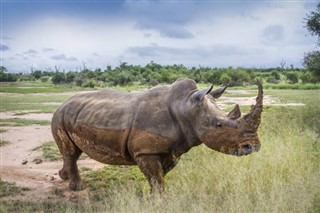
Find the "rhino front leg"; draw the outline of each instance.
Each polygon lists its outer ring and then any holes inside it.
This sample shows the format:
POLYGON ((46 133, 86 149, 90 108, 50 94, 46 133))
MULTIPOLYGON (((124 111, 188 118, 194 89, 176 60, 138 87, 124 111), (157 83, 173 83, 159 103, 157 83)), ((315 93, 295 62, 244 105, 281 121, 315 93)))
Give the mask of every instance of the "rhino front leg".
POLYGON ((142 155, 144 156, 140 156, 137 160, 137 163, 140 169, 147 179, 151 188, 151 193, 160 192, 164 191, 164 173, 160 157, 151 155, 142 155))

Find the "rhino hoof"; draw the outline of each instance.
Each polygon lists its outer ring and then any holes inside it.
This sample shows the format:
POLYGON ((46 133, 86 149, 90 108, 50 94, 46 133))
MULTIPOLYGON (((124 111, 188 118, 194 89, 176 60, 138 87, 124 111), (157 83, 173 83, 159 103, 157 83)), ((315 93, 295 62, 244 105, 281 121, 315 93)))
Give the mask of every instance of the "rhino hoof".
POLYGON ((68 180, 69 178, 66 171, 62 169, 59 171, 59 174, 60 178, 64 180, 68 180))
POLYGON ((84 189, 85 188, 83 184, 80 182, 70 182, 69 185, 69 189, 73 191, 80 191, 84 189))

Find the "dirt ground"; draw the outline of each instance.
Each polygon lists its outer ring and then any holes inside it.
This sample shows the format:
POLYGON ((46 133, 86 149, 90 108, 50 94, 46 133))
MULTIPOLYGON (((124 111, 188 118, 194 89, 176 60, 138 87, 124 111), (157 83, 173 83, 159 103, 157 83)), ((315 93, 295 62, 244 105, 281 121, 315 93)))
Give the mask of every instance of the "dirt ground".
MULTIPOLYGON (((13 127, 0 127, 6 131, 1 133, 1 140, 5 141, 9 141, 9 143, 0 147, 0 176, 3 181, 13 182, 22 187, 27 187, 30 189, 12 197, 8 197, 5 199, 32 200, 46 199, 46 198, 50 197, 53 189, 57 188, 63 191, 63 195, 67 197, 73 196, 76 194, 86 194, 87 190, 80 192, 71 192, 68 188, 68 181, 61 180, 57 173, 62 166, 62 161, 48 161, 43 158, 41 151, 33 149, 45 143, 53 140, 51 132, 50 126, 45 126, 31 125, 33 126, 13 127), (43 162, 38 164, 32 161, 37 158, 43 159, 43 162)), ((13 118, 20 118, 38 120, 52 120, 52 113, 38 113, 34 111, 19 111, 17 112, 0 112, 0 119, 13 118)), ((240 105, 251 105, 255 103, 255 97, 243 98, 223 97, 218 103, 219 106, 223 108, 236 103, 240 105)), ((79 168, 84 167, 95 169, 103 167, 104 165, 96 161, 86 158, 88 159, 80 159, 78 162, 79 168)), ((277 100, 268 96, 264 96, 264 105, 280 105, 277 100)), ((247 91, 232 91, 228 93, 243 94, 248 94, 247 91)), ((302 106, 302 103, 293 103, 285 105, 298 106, 302 106)), ((3 95, 11 95, 9 94, 0 94, 3 95)))
MULTIPOLYGON (((42 156, 42 152, 38 150, 31 151, 46 142, 52 141, 53 139, 51 132, 50 126, 45 126, 31 125, 33 126, 15 127, 5 127, 6 132, 1 133, 1 140, 9 141, 9 144, 0 147, 0 165, 1 180, 9 182, 15 182, 18 186, 30 188, 19 195, 15 195, 9 199, 30 200, 36 200, 48 198, 51 194, 53 189, 57 188, 63 191, 64 195, 68 197, 72 195, 68 189, 68 181, 61 180, 57 173, 62 168, 62 161, 47 161, 42 156), (32 160, 37 159, 43 159, 43 162, 38 164, 32 160)), ((85 166, 94 169, 100 168, 104 165, 94 160, 86 159, 78 161, 79 168, 85 166)), ((30 117, 30 119, 40 119, 45 120, 46 119, 50 120, 52 116, 51 114, 33 114, 33 113, 23 117, 30 117)))

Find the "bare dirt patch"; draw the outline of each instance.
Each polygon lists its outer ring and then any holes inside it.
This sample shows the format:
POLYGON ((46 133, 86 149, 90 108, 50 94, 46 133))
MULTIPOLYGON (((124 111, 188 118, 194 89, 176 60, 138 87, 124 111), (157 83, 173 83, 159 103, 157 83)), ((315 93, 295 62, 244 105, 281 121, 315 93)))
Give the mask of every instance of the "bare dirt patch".
MULTIPOLYGON (((64 196, 70 196, 75 193, 71 193, 68 188, 68 181, 62 181, 57 173, 62 166, 62 161, 54 161, 52 162, 44 160, 40 165, 32 161, 37 158, 42 158, 42 154, 41 151, 32 151, 34 148, 39 146, 46 142, 54 140, 53 139, 51 132, 50 126, 42 126, 32 125, 34 126, 18 127, 6 127, 7 132, 1 133, 1 140, 9 141, 10 143, 0 147, 0 169, 1 179, 8 182, 15 182, 18 186, 31 188, 29 191, 25 191, 21 194, 10 198, 10 199, 27 200, 35 200, 48 198, 51 194, 54 187, 60 188, 63 192, 64 196)), ((88 159, 78 161, 79 168, 84 166, 93 169, 101 168, 104 164, 88 159)))

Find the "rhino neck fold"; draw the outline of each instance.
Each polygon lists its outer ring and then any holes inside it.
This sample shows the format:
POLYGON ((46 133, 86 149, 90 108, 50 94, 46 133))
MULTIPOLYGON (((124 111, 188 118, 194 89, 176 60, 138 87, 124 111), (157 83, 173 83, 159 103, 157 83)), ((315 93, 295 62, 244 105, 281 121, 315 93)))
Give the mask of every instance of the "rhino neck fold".
POLYGON ((176 109, 175 105, 169 98, 169 103, 168 107, 170 115, 173 121, 174 125, 178 132, 175 144, 173 148, 173 149, 177 156, 180 156, 185 153, 193 147, 196 146, 200 145, 202 143, 197 135, 195 131, 192 127, 192 124, 188 121, 184 119, 183 113, 179 112, 180 111, 176 109))

